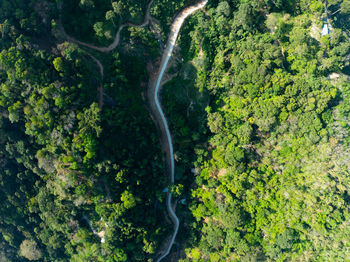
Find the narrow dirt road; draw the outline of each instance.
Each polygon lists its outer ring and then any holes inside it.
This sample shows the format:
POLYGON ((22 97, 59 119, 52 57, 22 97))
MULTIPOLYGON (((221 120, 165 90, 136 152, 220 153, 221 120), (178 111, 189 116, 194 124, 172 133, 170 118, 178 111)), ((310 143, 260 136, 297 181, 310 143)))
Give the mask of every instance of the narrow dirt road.
POLYGON ((120 34, 123 29, 128 26, 135 27, 140 27, 138 28, 144 27, 149 23, 150 19, 150 9, 153 3, 153 0, 151 0, 148 5, 143 23, 139 24, 127 23, 121 25, 118 29, 114 39, 113 43, 111 44, 107 47, 99 47, 92 44, 82 42, 74 38, 69 36, 65 31, 63 27, 64 26, 61 26, 61 30, 68 41, 96 50, 102 52, 107 53, 111 51, 116 48, 119 44, 120 40, 120 34))
POLYGON ((99 109, 102 109, 103 105, 103 86, 104 70, 102 63, 95 57, 88 52, 86 52, 96 63, 99 69, 101 77, 101 82, 98 88, 99 96, 98 102, 99 109))
MULTIPOLYGON (((150 79, 148 95, 152 113, 158 124, 161 131, 162 146, 167 158, 167 163, 170 180, 170 184, 174 184, 175 168, 173 149, 173 145, 171 136, 167 122, 159 101, 159 91, 161 86, 161 82, 174 48, 178 36, 181 28, 186 18, 198 10, 202 8, 207 4, 208 0, 203 0, 198 3, 185 9, 179 13, 172 24, 165 51, 164 51, 158 73, 155 78, 150 79)), ((172 205, 172 193, 168 191, 167 198, 167 210, 174 224, 174 231, 167 249, 155 262, 159 262, 169 254, 175 240, 179 227, 179 220, 172 205)))
MULTIPOLYGON (((123 29, 124 28, 128 26, 142 28, 140 27, 145 27, 149 22, 151 18, 150 13, 150 9, 153 3, 153 0, 151 0, 148 5, 143 23, 136 25, 138 24, 129 23, 129 22, 121 25, 118 29, 114 39, 113 43, 111 44, 107 47, 99 47, 88 43, 82 42, 68 35, 65 30, 61 22, 61 19, 59 19, 59 26, 60 30, 65 38, 70 42, 74 43, 102 52, 107 53, 111 51, 116 48, 119 44, 120 40, 120 34, 123 29)), ((102 81, 103 81, 104 73, 104 69, 102 64, 99 60, 89 53, 90 52, 85 51, 97 64, 99 68, 101 76, 102 81)), ((98 88, 98 91, 99 97, 98 102, 99 108, 102 109, 103 105, 103 93, 104 93, 102 84, 102 82, 98 88)), ((58 9, 61 10, 62 6, 58 6, 58 9)))

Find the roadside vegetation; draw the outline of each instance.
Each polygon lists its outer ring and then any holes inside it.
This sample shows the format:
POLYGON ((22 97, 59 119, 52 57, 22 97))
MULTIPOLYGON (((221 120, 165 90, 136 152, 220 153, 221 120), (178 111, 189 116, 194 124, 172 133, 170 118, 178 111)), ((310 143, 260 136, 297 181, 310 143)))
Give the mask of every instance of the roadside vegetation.
MULTIPOLYGON (((146 63, 158 55, 158 43, 147 29, 131 29, 125 32, 120 49, 105 55, 65 42, 59 29, 59 14, 62 14, 63 25, 72 35, 97 44, 107 43, 107 38, 102 41, 93 29, 93 24, 107 8, 102 6, 102 1, 55 1, 31 2, 19 1, 0 1, 0 50, 0 160, 1 164, 0 175, 0 261, 147 261, 153 259, 163 239, 168 235, 166 222, 163 217, 164 196, 161 192, 166 182, 158 134, 144 104, 141 94, 147 80, 146 63), (104 106, 101 110, 97 105, 97 87, 102 83, 104 90, 104 106), (99 69, 87 51, 101 60, 104 66, 104 80, 100 76, 99 69), (91 19, 84 17, 88 12, 79 12, 91 4, 95 6, 96 13, 90 13, 91 19), (69 12, 70 20, 64 15, 69 12)), ((122 6, 122 14, 127 13, 128 7, 136 15, 123 17, 123 21, 142 21, 148 1, 136 6, 122 6)))
POLYGON ((182 47, 189 63, 197 65, 193 78, 198 94, 210 92, 210 104, 201 106, 201 111, 207 114, 197 114, 197 122, 185 114, 189 102, 180 104, 186 97, 173 95, 187 89, 186 83, 176 79, 164 88, 165 108, 173 108, 168 112, 175 137, 179 158, 177 165, 181 167, 188 162, 178 175, 176 183, 189 186, 188 181, 195 179, 190 193, 187 189, 181 197, 191 195, 188 212, 184 211, 183 236, 187 235, 186 261, 282 261, 291 260, 314 261, 345 261, 349 253, 350 218, 348 209, 349 201, 349 118, 349 76, 345 75, 350 59, 350 40, 347 27, 341 22, 350 12, 346 8, 348 1, 329 1, 329 7, 334 13, 338 7, 343 9, 329 18, 332 25, 329 35, 320 36, 325 14, 324 3, 320 1, 211 1, 205 14, 198 14, 191 30, 182 35, 182 47), (191 126, 206 121, 209 134, 193 141, 193 134, 206 134, 207 129, 199 124, 191 126), (193 162, 191 151, 197 153, 197 160, 193 162), (176 111, 175 104, 183 108, 176 111), (315 34, 311 28, 318 28, 315 34), (186 135, 186 127, 191 131, 186 135))
MULTIPOLYGON (((320 36, 325 16, 325 3, 320 0, 276 1, 210 0, 205 10, 190 17, 184 25, 162 93, 162 103, 173 136, 176 168, 175 184, 169 188, 174 194, 181 226, 175 246, 183 261, 347 261, 350 248, 349 186, 350 39, 349 25, 350 0, 329 0, 327 7, 331 29, 328 35, 320 36)), ((139 23, 143 21, 149 0, 118 0, 114 1, 92 0, 33 1, 17 0, 1 0, 0 8, 0 261, 95 261, 153 261, 172 229, 171 220, 164 219, 166 210, 164 188, 167 182, 158 133, 142 98, 148 81, 148 73, 161 53, 171 20, 178 11, 193 1, 154 0, 151 10, 153 25, 142 28, 127 27, 123 30, 119 47, 106 55, 65 41, 60 30, 61 24, 71 37, 100 46, 110 45, 120 25, 128 22, 139 23), (103 80, 95 62, 88 53, 99 59, 105 68, 103 80), (102 83, 104 106, 99 109, 97 88, 102 83)))

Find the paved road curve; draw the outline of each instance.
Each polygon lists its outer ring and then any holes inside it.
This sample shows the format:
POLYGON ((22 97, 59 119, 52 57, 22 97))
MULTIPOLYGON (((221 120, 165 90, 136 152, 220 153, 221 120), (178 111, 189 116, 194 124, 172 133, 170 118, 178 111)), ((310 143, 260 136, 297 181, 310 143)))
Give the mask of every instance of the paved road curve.
MULTIPOLYGON (((154 95, 153 97, 156 107, 161 119, 163 128, 160 129, 165 130, 167 139, 170 161, 170 183, 173 184, 174 182, 174 173, 175 169, 172 140, 168 125, 159 101, 159 90, 161 85, 161 81, 168 64, 170 58, 178 35, 183 23, 187 17, 198 10, 202 8, 207 4, 208 0, 203 0, 198 3, 183 10, 175 19, 171 27, 171 31, 167 43, 167 47, 163 54, 161 63, 154 91, 154 95)), ((179 220, 171 204, 172 202, 172 194, 170 191, 167 196, 167 207, 169 214, 172 219, 174 223, 174 232, 168 247, 165 253, 160 256, 155 262, 158 262, 168 255, 174 243, 179 227, 179 220)))

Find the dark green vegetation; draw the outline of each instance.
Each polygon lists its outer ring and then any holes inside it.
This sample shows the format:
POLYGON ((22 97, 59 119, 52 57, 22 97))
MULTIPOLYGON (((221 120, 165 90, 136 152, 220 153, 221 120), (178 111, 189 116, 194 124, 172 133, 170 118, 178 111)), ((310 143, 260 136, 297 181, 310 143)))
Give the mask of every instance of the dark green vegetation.
POLYGON ((152 260, 161 242, 168 233, 166 229, 172 227, 163 220, 163 196, 161 192, 167 182, 164 172, 158 134, 141 97, 142 87, 147 81, 146 62, 158 55, 157 42, 148 29, 135 29, 125 30, 121 47, 107 55, 91 52, 104 63, 105 76, 103 81, 105 104, 101 111, 97 105, 97 88, 102 82, 98 67, 85 50, 63 41, 59 28, 59 6, 63 7, 62 23, 70 34, 75 37, 101 44, 110 41, 105 32, 101 39, 98 30, 94 36, 93 25, 106 16, 105 12, 115 7, 115 3, 121 3, 120 14, 116 20, 108 18, 104 26, 112 28, 110 34, 114 36, 113 26, 127 20, 142 21, 148 1, 118 1, 113 3, 102 1, 57 1, 42 1, 0 1, 0 212, 0 261, 145 261, 152 260), (88 221, 100 236, 92 232, 88 221), (104 232, 105 244, 100 242, 104 232), (90 12, 81 12, 84 8, 90 12))
MULTIPOLYGON (((118 0, 114 1, 96 0, 64 0, 62 7, 62 23, 64 24, 68 34, 76 36, 79 39, 89 42, 96 43, 100 45, 107 45, 111 43, 114 37, 116 31, 120 25, 130 22, 135 24, 139 24, 143 22, 148 4, 151 0, 118 0), (78 14, 73 16, 71 14, 78 14)), ((192 2, 188 0, 154 0, 150 12, 154 22, 159 30, 163 29, 159 32, 164 42, 169 31, 170 25, 176 13, 183 7, 192 2)), ((151 32, 148 29, 143 32, 144 37, 151 32)))
MULTIPOLYGON (((349 138, 350 87, 349 78, 344 75, 350 62, 350 40, 347 25, 350 11, 347 7, 349 1, 334 1, 329 3, 330 14, 343 7, 331 17, 333 27, 330 36, 321 37, 320 32, 324 15, 324 4, 320 1, 212 1, 208 3, 206 15, 199 13, 190 22, 192 29, 182 35, 182 46, 190 62, 181 69, 190 72, 189 64, 194 65, 196 78, 192 88, 197 87, 197 100, 210 92, 210 104, 198 109, 197 118, 202 119, 204 112, 210 132, 209 141, 202 123, 195 122, 186 113, 191 97, 174 95, 188 89, 186 80, 182 84, 178 79, 165 90, 166 106, 175 136, 176 149, 180 159, 177 165, 184 169, 187 176, 178 174, 177 183, 188 187, 192 179, 192 191, 185 190, 186 195, 192 199, 189 209, 193 216, 192 220, 187 216, 184 232, 192 231, 188 238, 185 261, 348 261, 350 252, 350 217, 349 208, 350 194, 349 138), (194 176, 190 172, 193 162, 198 174, 194 176), (198 155, 195 162, 191 156, 191 151, 198 155)), ((179 77, 185 79, 180 72, 179 77)))
MULTIPOLYGON (((325 5, 319 0, 288 1, 284 0, 223 1, 211 0, 204 12, 198 12, 184 25, 179 42, 181 50, 175 54, 179 62, 168 71, 175 76, 165 85, 162 96, 175 144, 176 182, 171 188, 177 198, 186 197, 188 205, 178 204, 177 211, 182 222, 176 248, 185 249, 187 257, 182 261, 348 261, 350 250, 349 142, 350 84, 347 76, 350 72, 350 43, 349 32, 350 2, 339 0, 328 1, 329 16, 333 27, 330 36, 320 37, 325 5)), ((155 0, 151 10, 158 28, 129 28, 123 30, 119 47, 109 54, 102 54, 65 42, 60 31, 60 22, 69 34, 81 40, 103 46, 111 43, 118 27, 125 22, 139 23, 143 21, 148 1, 123 1, 84 0, 44 1, 2 0, 0 6, 0 261, 152 261, 172 227, 164 219, 164 196, 161 192, 167 182, 159 142, 159 135, 144 105, 141 94, 147 82, 146 63, 159 56, 159 45, 155 38, 165 38, 171 19, 179 9, 192 1, 155 0), (87 52, 97 57, 104 65, 104 106, 102 110, 97 106, 97 88, 102 81, 98 68, 87 52), (105 243, 100 242, 104 233, 105 243)))
POLYGON ((62 6, 62 23, 64 24, 68 34, 73 35, 82 40, 95 43, 102 45, 108 45, 114 37, 116 29, 122 24, 126 22, 141 23, 143 20, 149 0, 141 0, 137 1, 129 0, 108 1, 100 0, 74 0, 70 1, 64 0, 62 6))

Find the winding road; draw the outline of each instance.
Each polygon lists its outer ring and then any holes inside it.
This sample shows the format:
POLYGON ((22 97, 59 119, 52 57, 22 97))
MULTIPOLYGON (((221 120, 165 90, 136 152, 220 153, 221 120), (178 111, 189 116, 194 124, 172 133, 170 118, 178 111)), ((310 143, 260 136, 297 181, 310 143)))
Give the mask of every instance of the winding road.
MULTIPOLYGON (((187 17, 203 7, 207 4, 208 0, 203 0, 192 6, 186 8, 181 12, 177 16, 172 24, 171 29, 166 46, 167 46, 163 54, 158 75, 157 73, 156 82, 150 79, 149 90, 149 94, 151 109, 152 112, 157 121, 162 133, 162 144, 166 143, 167 162, 169 167, 170 175, 170 184, 174 184, 175 168, 173 149, 173 145, 171 136, 167 122, 159 101, 159 92, 161 85, 161 81, 163 77, 174 48, 176 41, 183 23, 187 17)), ((159 262, 169 254, 175 240, 179 227, 179 220, 172 205, 172 193, 168 191, 167 198, 167 210, 174 224, 174 231, 167 249, 155 262, 159 262)))
MULTIPOLYGON (((148 100, 151 112, 161 132, 162 148, 166 155, 167 170, 169 175, 169 185, 174 184, 175 176, 175 168, 172 139, 166 118, 162 109, 159 99, 159 93, 161 86, 163 77, 168 65, 169 60, 171 56, 178 36, 181 28, 186 18, 198 10, 202 8, 207 4, 208 0, 200 0, 197 4, 187 7, 178 14, 172 23, 165 50, 164 50, 158 72, 154 77, 150 77, 148 92, 147 91, 148 100)), ((61 26, 61 30, 68 41, 73 42, 80 45, 85 46, 98 51, 107 53, 114 49, 118 46, 120 39, 120 33, 123 28, 127 26, 140 27, 146 26, 150 20, 150 9, 154 0, 151 0, 148 6, 143 24, 137 25, 130 23, 126 23, 120 26, 112 43, 107 47, 99 47, 92 44, 82 42, 71 37, 65 33, 63 26, 61 26)), ((172 205, 172 193, 168 191, 166 203, 168 212, 174 224, 174 230, 165 252, 156 259, 156 262, 159 262, 169 254, 174 242, 179 229, 179 220, 172 205)), ((101 75, 103 79, 103 67, 99 60, 90 55, 97 64, 100 69, 101 75)))
POLYGON ((121 25, 118 29, 113 42, 109 46, 105 47, 99 47, 88 43, 82 42, 72 37, 67 34, 66 33, 63 27, 64 26, 61 26, 61 30, 68 41, 87 47, 101 52, 107 53, 113 50, 119 45, 120 39, 120 34, 123 29, 128 26, 142 28, 140 27, 144 27, 149 23, 150 17, 150 9, 153 3, 153 0, 151 0, 148 5, 143 23, 139 24, 127 23, 121 25))

